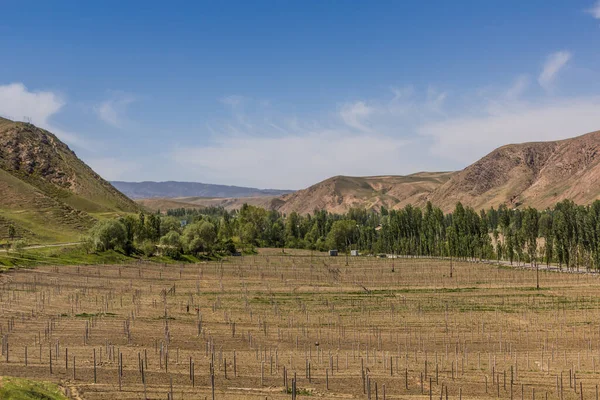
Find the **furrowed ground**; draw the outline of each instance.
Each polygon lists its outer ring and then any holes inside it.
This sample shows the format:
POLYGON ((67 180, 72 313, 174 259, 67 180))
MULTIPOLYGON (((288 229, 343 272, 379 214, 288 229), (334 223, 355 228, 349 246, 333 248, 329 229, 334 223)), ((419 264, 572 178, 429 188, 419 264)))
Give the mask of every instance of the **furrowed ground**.
POLYGON ((251 399, 291 399, 294 375, 297 397, 396 399, 411 397, 415 398, 596 399, 600 372, 600 296, 598 275, 540 272, 541 290, 535 290, 535 271, 472 263, 454 263, 451 278, 449 260, 352 258, 346 267, 345 258, 271 253, 204 264, 169 265, 149 264, 45 267, 15 270, 1 275, 0 304, 2 344, 0 375, 58 382, 73 398, 94 399, 251 399))

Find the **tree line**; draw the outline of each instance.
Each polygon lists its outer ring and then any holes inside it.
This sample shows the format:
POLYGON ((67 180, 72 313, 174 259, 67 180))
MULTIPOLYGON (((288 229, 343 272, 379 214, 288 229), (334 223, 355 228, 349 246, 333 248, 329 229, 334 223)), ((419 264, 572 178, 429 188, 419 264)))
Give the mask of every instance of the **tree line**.
POLYGON ((450 257, 459 259, 502 260, 512 263, 543 263, 569 267, 600 268, 600 201, 584 206, 565 200, 546 210, 508 208, 504 206, 478 211, 458 203, 450 214, 429 203, 423 208, 408 205, 401 209, 391 211, 382 206, 378 211, 353 208, 344 214, 333 214, 319 209, 306 216, 293 212, 286 215, 279 212, 245 204, 239 210, 229 211, 219 207, 200 209, 171 209, 164 213, 131 215, 115 220, 103 220, 94 226, 83 241, 90 251, 118 249, 128 253, 136 251, 150 255, 161 253, 177 259, 183 254, 235 253, 239 250, 251 251, 257 247, 297 248, 323 251, 334 249, 344 252, 354 249, 370 254, 394 254, 408 256, 450 257))

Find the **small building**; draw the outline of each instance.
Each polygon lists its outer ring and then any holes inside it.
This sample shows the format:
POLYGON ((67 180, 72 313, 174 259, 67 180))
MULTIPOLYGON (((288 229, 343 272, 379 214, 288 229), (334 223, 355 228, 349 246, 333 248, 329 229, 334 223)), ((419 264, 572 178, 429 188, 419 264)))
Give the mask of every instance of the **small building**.
POLYGON ((336 249, 334 250, 329 250, 329 256, 338 256, 338 250, 336 249))
POLYGON ((351 250, 351 256, 359 256, 359 251, 357 250, 351 250))

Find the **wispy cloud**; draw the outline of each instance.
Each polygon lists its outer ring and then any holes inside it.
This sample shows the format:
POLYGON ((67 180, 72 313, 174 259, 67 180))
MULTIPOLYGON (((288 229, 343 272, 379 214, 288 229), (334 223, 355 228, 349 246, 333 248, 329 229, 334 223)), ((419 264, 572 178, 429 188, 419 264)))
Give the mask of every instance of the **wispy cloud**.
POLYGON ((366 104, 364 101, 360 101, 353 103, 349 103, 342 106, 339 114, 347 126, 356 130, 364 132, 370 132, 372 131, 367 125, 365 121, 367 119, 375 112, 375 108, 366 104))
POLYGON ((238 95, 228 95, 230 96, 225 96, 219 99, 221 103, 222 103, 233 108, 234 108, 240 105, 244 102, 244 96, 238 95))
POLYGON ((21 83, 13 83, 5 85, 0 85, 0 114, 11 119, 21 121, 30 121, 34 124, 50 131, 69 144, 86 149, 92 149, 90 143, 76 134, 65 131, 52 125, 50 121, 51 117, 60 112, 66 103, 62 96, 56 93, 49 91, 30 91, 21 83))
POLYGON ((554 82, 559 72, 565 67, 572 57, 572 54, 568 51, 558 51, 548 56, 546 61, 538 78, 538 82, 543 88, 547 90, 551 90, 554 82))
POLYGON ((123 128, 127 121, 126 114, 127 109, 136 99, 133 95, 120 91, 112 91, 110 98, 102 102, 94 107, 94 111, 99 119, 100 119, 107 124, 117 128, 123 128))
POLYGON ((290 116, 278 118, 266 110, 259 110, 250 104, 235 110, 230 120, 210 125, 214 140, 204 145, 178 146, 170 153, 170 159, 190 179, 264 187, 301 188, 334 175, 405 174, 423 170, 463 168, 500 145, 517 142, 561 139, 600 129, 600 97, 569 97, 550 95, 552 83, 571 56, 567 51, 548 56, 539 80, 549 91, 530 91, 530 76, 526 74, 515 76, 510 84, 502 86, 494 85, 483 89, 452 93, 430 86, 418 89, 414 86, 394 87, 380 96, 344 103, 326 116, 309 121, 290 116))
POLYGON ((600 97, 582 97, 580 98, 556 99, 545 101, 539 99, 531 102, 498 102, 472 113, 463 113, 438 122, 426 123, 418 129, 419 134, 429 137, 433 140, 430 150, 433 155, 456 161, 464 165, 474 161, 495 148, 505 144, 532 141, 559 140, 600 129, 600 97))
POLYGON ((242 136, 238 137, 220 137, 208 146, 196 147, 179 147, 172 152, 171 159, 186 171, 196 170, 211 181, 243 184, 264 187, 291 188, 302 188, 334 175, 343 174, 357 175, 391 173, 402 169, 403 160, 397 159, 407 141, 375 134, 359 134, 342 131, 322 130, 309 130, 300 135, 292 134, 275 137, 242 136))
POLYGON ((587 10, 587 12, 597 19, 600 19, 600 0, 598 0, 591 8, 587 10))
POLYGON ((509 99, 516 99, 520 97, 525 91, 529 87, 530 81, 529 77, 526 75, 520 75, 515 79, 513 83, 510 87, 505 93, 505 97, 509 99))

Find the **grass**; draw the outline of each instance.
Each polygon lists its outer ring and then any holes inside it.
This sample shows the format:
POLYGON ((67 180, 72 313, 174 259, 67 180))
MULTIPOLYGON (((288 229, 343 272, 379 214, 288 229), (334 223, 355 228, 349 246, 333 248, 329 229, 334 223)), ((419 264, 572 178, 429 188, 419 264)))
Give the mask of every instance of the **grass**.
POLYGON ((60 390, 57 385, 45 382, 40 382, 17 378, 7 377, 2 377, 0 383, 0 399, 7 400, 67 400, 60 390))
POLYGON ((12 251, 8 253, 4 252, 0 252, 0 271, 5 271, 17 267, 31 267, 47 265, 86 265, 109 264, 116 264, 129 263, 142 260, 147 260, 158 263, 165 264, 194 263, 205 261, 213 261, 219 258, 217 256, 209 257, 207 256, 197 257, 190 255, 182 255, 180 259, 176 260, 165 256, 155 256, 148 259, 138 254, 127 255, 121 252, 112 250, 104 252, 92 253, 87 253, 84 249, 79 246, 66 246, 62 247, 51 247, 32 249, 28 249, 20 253, 12 251))

